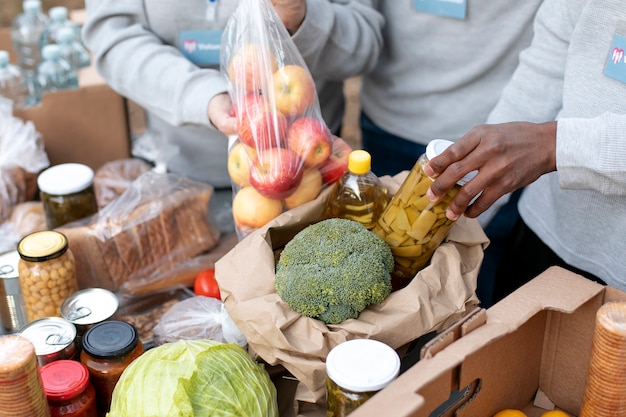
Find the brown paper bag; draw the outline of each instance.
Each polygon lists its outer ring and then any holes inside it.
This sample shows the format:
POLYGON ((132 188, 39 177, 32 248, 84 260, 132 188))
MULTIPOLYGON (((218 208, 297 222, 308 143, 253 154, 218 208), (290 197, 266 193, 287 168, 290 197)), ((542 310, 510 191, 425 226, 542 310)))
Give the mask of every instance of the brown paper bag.
MULTIPOLYGON (((452 229, 447 239, 436 251, 429 266, 420 271, 407 287, 392 293, 383 303, 368 307, 355 319, 349 319, 337 325, 327 325, 320 321, 300 315, 283 302, 274 289, 275 254, 298 232, 308 225, 321 220, 324 204, 330 188, 313 201, 286 212, 245 238, 216 263, 216 275, 225 305, 234 321, 247 338, 252 353, 271 365, 281 365, 300 381, 294 397, 304 408, 314 403, 323 404, 325 396, 325 359, 330 350, 339 343, 356 338, 372 338, 383 342, 396 349, 431 331, 441 330, 461 317, 479 302, 475 293, 478 272, 488 240, 477 220, 461 217, 452 229)), ((393 177, 384 176, 380 180, 394 194, 408 173, 404 172, 393 177)))

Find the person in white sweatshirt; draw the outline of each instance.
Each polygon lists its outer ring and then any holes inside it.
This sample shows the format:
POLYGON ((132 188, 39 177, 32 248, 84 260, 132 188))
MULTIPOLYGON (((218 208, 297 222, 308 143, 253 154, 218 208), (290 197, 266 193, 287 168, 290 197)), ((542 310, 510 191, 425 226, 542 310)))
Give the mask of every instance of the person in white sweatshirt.
POLYGON ((431 160, 427 173, 437 178, 430 190, 430 198, 435 199, 466 173, 478 169, 478 175, 460 190, 446 216, 454 219, 461 215, 476 217, 507 193, 525 186, 525 190, 519 202, 520 220, 497 274, 494 292, 496 302, 550 266, 561 265, 594 280, 626 291, 626 110, 626 63, 623 58, 626 47, 626 9, 620 0, 546 0, 538 12, 534 27, 535 35, 531 46, 521 54, 519 66, 486 124, 472 129, 440 156, 431 160))

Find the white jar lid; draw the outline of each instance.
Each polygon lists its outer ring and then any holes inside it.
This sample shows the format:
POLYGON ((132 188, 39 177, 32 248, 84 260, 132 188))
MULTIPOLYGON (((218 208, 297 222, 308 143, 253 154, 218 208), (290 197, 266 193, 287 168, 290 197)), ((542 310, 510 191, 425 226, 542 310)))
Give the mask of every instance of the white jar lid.
POLYGON ((332 349, 329 353, 326 360, 326 370, 329 378, 342 388, 355 392, 364 392, 381 390, 391 382, 398 375, 400 367, 400 359, 396 351, 389 346, 379 341, 368 339, 356 339, 341 343, 332 349))
MULTIPOLYGON (((453 142, 448 140, 442 139, 432 139, 428 144, 426 148, 426 156, 429 161, 444 152, 453 142)), ((462 186, 473 178, 479 171, 475 170, 466 174, 462 179, 457 182, 457 184, 462 186)))
POLYGON ((41 191, 51 195, 66 195, 82 191, 93 184, 94 172, 91 168, 85 165, 76 163, 66 163, 53 166, 45 170, 38 176, 37 183, 40 190, 41 191))

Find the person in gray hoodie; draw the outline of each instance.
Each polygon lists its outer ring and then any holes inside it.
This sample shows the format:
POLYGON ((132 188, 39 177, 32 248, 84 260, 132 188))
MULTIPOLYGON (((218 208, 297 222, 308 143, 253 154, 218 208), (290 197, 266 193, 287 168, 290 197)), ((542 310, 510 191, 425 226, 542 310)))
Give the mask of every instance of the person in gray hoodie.
POLYGON ((513 190, 526 186, 519 203, 520 219, 498 271, 494 292, 497 301, 550 266, 559 265, 602 283, 626 291, 626 131, 626 65, 624 53, 626 49, 626 9, 620 0, 546 0, 538 12, 534 27, 535 35, 531 46, 521 54, 519 66, 485 125, 473 128, 440 156, 431 160, 427 173, 437 178, 430 188, 430 199, 437 199, 467 172, 478 170, 477 176, 463 187, 451 204, 447 216, 453 219, 461 215, 476 217, 513 190))

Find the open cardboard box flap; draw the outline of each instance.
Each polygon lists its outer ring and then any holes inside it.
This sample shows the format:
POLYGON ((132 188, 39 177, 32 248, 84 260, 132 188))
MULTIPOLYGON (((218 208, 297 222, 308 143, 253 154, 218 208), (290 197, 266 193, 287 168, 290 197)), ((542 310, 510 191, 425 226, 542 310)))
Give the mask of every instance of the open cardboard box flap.
POLYGON ((458 324, 440 335, 423 350, 423 359, 353 413, 354 417, 384 415, 392 408, 394 416, 431 416, 488 417, 505 408, 523 409, 530 417, 534 417, 555 406, 577 416, 581 405, 594 330, 596 310, 606 301, 626 300, 626 293, 600 285, 561 268, 552 267, 488 310, 478 310, 458 324), (447 401, 452 390, 459 390, 461 399, 452 405, 447 401), (446 407, 438 407, 445 402, 446 407))

